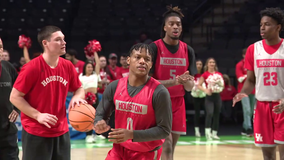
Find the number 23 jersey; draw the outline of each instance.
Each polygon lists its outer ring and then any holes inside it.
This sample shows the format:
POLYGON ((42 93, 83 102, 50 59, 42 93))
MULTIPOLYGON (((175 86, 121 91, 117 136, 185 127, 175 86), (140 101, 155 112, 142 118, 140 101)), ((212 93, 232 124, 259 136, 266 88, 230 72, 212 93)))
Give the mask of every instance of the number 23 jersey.
POLYGON ((256 85, 255 87, 256 91, 255 96, 257 100, 262 101, 272 101, 280 99, 284 97, 284 51, 283 38, 280 43, 270 46, 265 43, 265 40, 262 40, 250 45, 247 51, 245 59, 245 67, 249 70, 254 71, 256 79, 256 85))
MULTIPOLYGON (((161 39, 158 40, 154 42, 156 44, 157 48, 157 56, 155 64, 155 70, 153 76, 156 79, 160 80, 164 80, 175 79, 177 75, 181 75, 186 71, 188 70, 189 65, 187 44, 181 41, 179 41, 179 48, 177 52, 173 54, 167 48, 161 39)), ((183 86, 184 85, 176 85, 178 86, 169 87, 167 88, 169 92, 171 97, 183 97, 185 93, 183 86)))

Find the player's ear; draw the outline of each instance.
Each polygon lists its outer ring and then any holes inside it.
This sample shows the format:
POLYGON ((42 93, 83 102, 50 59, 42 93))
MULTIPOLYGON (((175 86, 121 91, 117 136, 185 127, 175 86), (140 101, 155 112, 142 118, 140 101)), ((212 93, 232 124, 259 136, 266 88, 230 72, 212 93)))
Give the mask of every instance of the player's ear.
POLYGON ((47 46, 47 42, 49 41, 46 40, 42 40, 42 44, 43 46, 47 46))
POLYGON ((130 62, 130 56, 128 56, 127 59, 127 63, 129 66, 130 62))

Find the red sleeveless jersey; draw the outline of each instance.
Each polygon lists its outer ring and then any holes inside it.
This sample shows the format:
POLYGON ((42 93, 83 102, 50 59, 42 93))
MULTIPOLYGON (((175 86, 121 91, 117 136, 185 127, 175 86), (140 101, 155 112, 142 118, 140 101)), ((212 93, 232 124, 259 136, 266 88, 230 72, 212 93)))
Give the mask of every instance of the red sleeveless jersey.
MULTIPOLYGON (((179 41, 179 48, 177 52, 173 54, 166 47, 162 39, 158 40, 154 42, 156 44, 157 48, 157 56, 155 64, 155 70, 153 76, 156 79, 161 80, 165 80, 174 79, 177 75, 181 75, 186 71, 187 71, 189 66, 188 53, 188 49, 187 44, 181 41, 179 41)), ((169 87, 167 88, 169 92, 171 97, 183 97, 185 93, 183 85, 176 85, 178 86, 169 87)))
MULTIPOLYGON (((161 83, 151 77, 143 88, 138 94, 133 97, 129 96, 127 88, 127 83, 128 77, 124 77, 119 80, 116 91, 113 98, 115 105, 115 124, 116 128, 122 128, 130 130, 143 130, 151 128, 156 126, 156 122, 155 113, 153 108, 152 103, 153 94, 156 88, 159 84, 161 83)), ((128 140, 120 145, 131 150, 142 152, 147 152, 152 150, 159 146, 160 146, 164 143, 164 139, 160 139, 162 140, 158 140, 146 142, 132 142, 132 140, 128 140)))

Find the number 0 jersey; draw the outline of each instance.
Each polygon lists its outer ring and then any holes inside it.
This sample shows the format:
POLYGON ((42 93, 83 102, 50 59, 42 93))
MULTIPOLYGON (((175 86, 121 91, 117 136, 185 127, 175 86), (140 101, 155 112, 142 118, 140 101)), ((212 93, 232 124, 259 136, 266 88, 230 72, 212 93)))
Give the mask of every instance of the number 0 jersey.
MULTIPOLYGON (((157 57, 155 65, 155 70, 153 76, 156 79, 160 80, 164 80, 175 79, 176 75, 181 75, 186 71, 188 70, 189 65, 187 44, 181 41, 179 41, 179 48, 177 52, 173 54, 168 50, 162 40, 163 39, 160 39, 154 42, 156 45, 158 50, 157 51, 157 57)), ((176 85, 178 86, 169 87, 167 88, 169 92, 171 97, 183 97, 185 93, 183 86, 184 85, 176 85)))
POLYGON ((257 100, 262 101, 272 101, 284 98, 284 51, 283 38, 280 43, 272 46, 267 45, 264 40, 259 41, 253 44, 248 48, 245 59, 245 67, 249 70, 254 71, 256 79, 256 85, 255 87, 256 91, 255 96, 257 100))

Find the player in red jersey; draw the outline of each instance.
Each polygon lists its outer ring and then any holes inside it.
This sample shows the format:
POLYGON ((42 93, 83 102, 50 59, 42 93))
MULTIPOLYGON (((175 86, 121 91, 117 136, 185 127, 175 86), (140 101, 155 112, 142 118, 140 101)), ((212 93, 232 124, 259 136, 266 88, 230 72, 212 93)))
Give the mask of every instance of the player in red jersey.
POLYGON ((233 100, 233 106, 243 98, 248 96, 252 92, 255 86, 255 96, 257 100, 254 115, 254 131, 255 145, 263 148, 262 151, 264 160, 276 160, 276 146, 278 145, 281 160, 284 160, 284 111, 284 67, 284 46, 283 39, 279 36, 284 26, 284 12, 279 8, 267 8, 260 12, 261 19, 260 26, 260 34, 263 39, 253 44, 248 47, 245 59, 245 68, 247 68, 247 78, 241 91, 241 92, 236 95, 233 100))
POLYGON ((65 55, 65 57, 66 59, 71 61, 75 68, 79 76, 83 71, 83 67, 84 69, 85 62, 77 59, 76 57, 77 53, 77 51, 73 49, 68 49, 65 55))
POLYGON ((94 128, 97 133, 102 133, 107 131, 111 128, 107 124, 111 113, 115 110, 115 129, 111 129, 112 132, 109 133, 109 141, 114 142, 113 147, 108 154, 106 160, 141 160, 160 159, 164 139, 170 135, 172 120, 170 96, 166 88, 153 78, 148 76, 149 71, 152 66, 152 59, 153 51, 147 44, 137 43, 130 50, 130 57, 128 57, 127 61, 129 65, 129 76, 112 82, 106 89, 103 95, 103 98, 97 109, 94 128))
MULTIPOLYGON (((251 123, 253 112, 254 107, 255 103, 255 90, 253 90, 253 92, 246 97, 245 97, 241 100, 243 112, 243 128, 241 134, 244 135, 249 136, 253 136, 252 124, 251 123)), ((247 70, 245 67, 245 57, 247 49, 243 49, 242 53, 243 59, 239 62, 236 65, 235 71, 237 80, 238 80, 238 92, 239 94, 241 90, 247 77, 247 70)))
POLYGON ((173 117, 172 133, 166 140, 163 146, 163 150, 162 159, 173 159, 173 155, 176 144, 180 136, 186 134, 186 119, 185 104, 184 100, 185 90, 189 91, 193 88, 194 84, 194 77, 192 77, 188 74, 195 75, 197 71, 196 66, 194 51, 192 48, 185 43, 179 40, 182 30, 182 24, 181 20, 183 15, 178 7, 173 7, 169 6, 167 12, 163 14, 164 20, 162 26, 162 38, 149 45, 154 51, 153 65, 152 70, 150 73, 153 77, 161 82, 168 89, 171 96, 173 117), (177 83, 176 78, 181 75, 185 75, 191 78, 183 82, 183 84, 177 83))
POLYGON ((123 54, 122 56, 121 54, 120 60, 120 64, 122 65, 119 69, 117 73, 117 79, 124 78, 122 77, 127 77, 129 74, 129 67, 127 63, 127 59, 128 55, 127 54, 123 54))
POLYGON ((74 92, 74 95, 70 102, 69 108, 74 106, 75 104, 86 103, 84 99, 85 96, 84 91, 78 77, 76 70, 71 62, 60 57, 60 56, 65 54, 65 47, 66 43, 64 39, 64 35, 61 31, 61 29, 55 26, 45 26, 38 34, 38 40, 44 51, 42 55, 32 60, 24 66, 15 83, 10 96, 10 101, 22 112, 21 117, 21 122, 23 127, 22 134, 23 160, 59 160, 70 160, 70 138, 66 114, 65 102, 68 91, 74 92))

